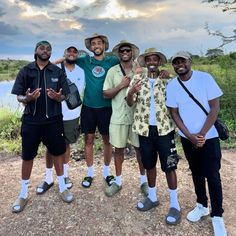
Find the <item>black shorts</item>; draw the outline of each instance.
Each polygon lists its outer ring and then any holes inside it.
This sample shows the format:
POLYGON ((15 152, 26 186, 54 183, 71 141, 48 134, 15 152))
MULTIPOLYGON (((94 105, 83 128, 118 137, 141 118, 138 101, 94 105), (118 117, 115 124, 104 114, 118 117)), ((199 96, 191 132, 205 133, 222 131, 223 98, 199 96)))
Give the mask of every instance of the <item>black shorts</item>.
POLYGON ((88 134, 92 134, 95 133, 97 126, 101 135, 109 135, 109 128, 110 120, 112 112, 112 108, 111 107, 95 108, 91 108, 84 105, 82 106, 81 115, 81 129, 82 133, 88 134))
POLYGON ((157 127, 155 126, 149 126, 149 135, 148 137, 142 136, 139 135, 140 148, 141 158, 144 168, 148 170, 153 168, 156 166, 158 154, 159 154, 160 164, 161 162, 161 168, 163 172, 169 172, 176 169, 179 158, 177 154, 174 138, 174 131, 171 132, 166 135, 162 136, 158 135, 157 127))
POLYGON ((48 150, 52 155, 57 156, 61 155, 65 152, 66 148, 63 130, 63 121, 56 121, 58 122, 48 124, 38 125, 26 124, 22 123, 21 129, 22 143, 22 159, 25 160, 30 160, 34 159, 37 155, 38 148, 41 141, 46 146, 48 150))

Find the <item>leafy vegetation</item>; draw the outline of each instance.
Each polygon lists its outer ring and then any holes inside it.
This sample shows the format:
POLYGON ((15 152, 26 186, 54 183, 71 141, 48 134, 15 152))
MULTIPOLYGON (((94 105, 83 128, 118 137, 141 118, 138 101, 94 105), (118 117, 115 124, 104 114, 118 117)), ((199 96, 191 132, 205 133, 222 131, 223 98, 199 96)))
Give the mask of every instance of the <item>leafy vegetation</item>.
MULTIPOLYGON (((193 55, 193 64, 192 68, 196 70, 200 70, 208 72, 213 75, 219 85, 223 91, 224 95, 221 99, 221 106, 220 117, 225 121, 228 126, 230 130, 230 139, 225 142, 222 142, 222 146, 225 148, 236 148, 236 76, 235 70, 236 66, 236 52, 225 55, 214 55, 213 57, 211 53, 208 57, 201 57, 197 55, 193 55)), ((0 137, 1 141, 0 146, 0 151, 5 151, 17 153, 19 154, 21 151, 21 145, 20 128, 21 122, 20 120, 21 114, 19 111, 13 112, 6 108, 0 108, 0 137)), ((21 67, 27 63, 26 61, 0 60, 0 76, 8 70, 16 74, 21 67)), ((95 152, 102 150, 102 142, 100 136, 96 134, 95 148, 95 152)), ((79 150, 83 150, 83 136, 81 136, 79 140, 79 144, 77 146, 79 150)), ((169 62, 165 67, 169 71, 174 74, 173 68, 169 62)), ((42 148, 40 148, 39 153, 43 154, 44 152, 42 148)), ((6 79, 11 80, 15 78, 10 76, 6 79)))
POLYGON ((1 108, 0 113, 0 140, 1 138, 0 146, 0 150, 10 152, 17 153, 19 154, 21 150, 19 149, 21 148, 20 143, 20 125, 21 121, 20 120, 21 114, 18 112, 14 112, 14 113, 7 108, 1 108))
POLYGON ((13 60, 9 59, 7 60, 0 60, 0 81, 9 80, 14 80, 19 70, 25 65, 29 63, 28 61, 20 60, 13 60))

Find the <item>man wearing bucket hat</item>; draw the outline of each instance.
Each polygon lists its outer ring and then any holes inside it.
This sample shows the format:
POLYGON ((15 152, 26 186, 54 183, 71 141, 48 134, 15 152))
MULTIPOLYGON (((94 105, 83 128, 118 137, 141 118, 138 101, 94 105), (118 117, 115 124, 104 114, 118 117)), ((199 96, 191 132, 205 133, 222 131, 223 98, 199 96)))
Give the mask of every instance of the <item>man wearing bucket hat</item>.
MULTIPOLYGON (((67 106, 65 101, 63 101, 62 104, 63 124, 64 128, 64 132, 66 144, 66 151, 64 155, 63 167, 64 177, 65 182, 68 189, 72 188, 73 184, 69 176, 69 171, 70 149, 70 144, 74 143, 78 140, 79 134, 79 120, 81 108, 80 107, 70 110, 67 106)), ((77 87, 81 95, 83 92, 85 83, 84 76, 84 70, 75 64, 79 51, 75 46, 69 46, 64 50, 64 54, 65 60, 61 66, 62 68, 64 66, 65 72, 67 76, 77 87)), ((53 186, 53 160, 51 155, 47 149, 46 154, 46 165, 45 178, 43 182, 38 185, 36 190, 37 194, 43 194, 53 186)))
POLYGON ((105 194, 109 197, 113 196, 121 190, 122 186, 122 164, 124 160, 124 150, 129 140, 134 147, 139 166, 140 174, 141 189, 144 194, 147 194, 147 182, 145 174, 145 171, 141 162, 140 153, 138 149, 139 145, 138 135, 132 132, 133 114, 133 107, 129 107, 125 101, 126 93, 128 87, 131 80, 135 73, 137 66, 133 61, 139 56, 139 48, 135 45, 127 41, 123 40, 113 48, 112 52, 120 58, 120 64, 117 65, 109 69, 104 84, 103 89, 103 93, 105 98, 112 99, 112 114, 109 129, 110 139, 110 143, 115 147, 114 160, 116 172, 116 176, 114 181, 111 186, 107 187, 105 194))
POLYGON ((211 202, 211 211, 212 223, 215 236, 226 236, 227 234, 222 216, 223 212, 222 204, 223 198, 220 174, 221 160, 221 149, 217 131, 214 126, 220 107, 219 102, 219 98, 223 93, 210 74, 200 71, 191 70, 192 59, 189 53, 185 51, 179 51, 172 56, 172 65, 178 76, 171 81, 167 87, 167 98, 166 105, 170 108, 171 114, 178 128, 185 155, 192 173, 192 177, 197 198, 196 206, 187 215, 187 219, 192 222, 196 222, 205 216, 209 215, 208 200, 206 192, 206 179, 208 184, 209 194, 211 202), (210 114, 206 115, 193 99, 188 94, 183 87, 184 86, 205 108, 210 114))
POLYGON ((157 154, 159 155, 162 171, 165 172, 169 190, 170 202, 170 208, 168 213, 166 216, 166 223, 168 224, 175 225, 180 222, 181 217, 180 208, 177 195, 177 179, 175 169, 177 168, 178 158, 175 145, 174 136, 174 125, 168 110, 165 104, 165 92, 167 81, 159 78, 159 66, 164 64, 166 61, 166 57, 154 48, 150 48, 137 58, 140 65, 147 68, 147 72, 144 71, 142 74, 135 75, 129 86, 127 96, 127 104, 135 106, 134 119, 132 127, 134 132, 138 133, 140 145, 141 158, 144 168, 146 169, 148 182, 148 196, 142 200, 137 205, 137 209, 141 211, 146 211, 159 205, 159 201, 156 192, 156 172, 157 154))
POLYGON ((66 147, 63 132, 63 127, 61 103, 63 97, 69 93, 69 88, 64 74, 62 70, 56 66, 50 63, 49 59, 51 55, 52 48, 50 43, 46 41, 41 41, 36 44, 34 56, 35 61, 22 68, 18 74, 12 90, 13 94, 17 95, 17 100, 25 105, 24 113, 22 117, 21 136, 22 134, 22 173, 21 190, 19 196, 12 207, 12 212, 17 213, 23 210, 28 200, 28 185, 33 165, 33 161, 37 154, 38 148, 41 142, 45 145, 53 157, 53 160, 57 175, 59 186, 60 195, 63 201, 68 203, 73 201, 73 195, 67 190, 63 176, 63 154, 65 153, 66 147))
POLYGON ((107 49, 108 51, 109 45, 108 38, 104 35, 96 33, 85 39, 85 47, 94 54, 93 57, 86 55, 82 57, 78 57, 76 62, 85 72, 85 86, 82 110, 81 111, 81 129, 85 136, 85 157, 88 169, 86 177, 82 180, 82 186, 86 188, 90 187, 94 177, 93 156, 93 148, 95 137, 96 126, 97 127, 102 137, 104 150, 104 155, 103 176, 107 184, 110 185, 114 179, 114 176, 110 175, 109 165, 112 157, 112 147, 109 141, 109 124, 112 111, 111 104, 111 99, 105 99, 103 96, 103 84, 108 70, 113 66, 119 63, 118 57, 112 56, 105 56, 104 54, 107 49))

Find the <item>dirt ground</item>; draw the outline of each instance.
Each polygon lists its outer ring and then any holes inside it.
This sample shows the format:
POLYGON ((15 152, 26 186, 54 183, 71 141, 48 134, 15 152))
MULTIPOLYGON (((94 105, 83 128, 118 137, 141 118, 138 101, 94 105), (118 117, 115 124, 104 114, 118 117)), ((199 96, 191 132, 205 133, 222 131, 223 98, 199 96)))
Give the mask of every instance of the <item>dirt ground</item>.
MULTIPOLYGON (((84 189, 81 185, 81 181, 86 171, 85 160, 77 161, 72 160, 70 164, 70 175, 74 183, 72 190, 75 196, 75 200, 70 204, 63 203, 60 199, 58 193, 58 186, 55 179, 55 186, 43 195, 35 195, 35 186, 44 178, 45 159, 35 159, 29 190, 29 201, 24 211, 18 214, 11 213, 11 206, 19 192, 20 186, 20 176, 21 162, 20 157, 13 157, 2 153, 0 156, 0 205, 1 209, 0 214, 0 236, 57 235, 59 236, 64 235, 68 236, 81 235, 126 235, 189 236, 212 236, 213 234, 210 217, 194 224, 187 221, 186 216, 187 212, 195 205, 195 197, 190 173, 185 159, 181 158, 178 168, 179 197, 182 209, 182 220, 180 224, 176 226, 169 226, 165 224, 164 219, 168 209, 168 196, 165 178, 158 165, 157 189, 160 205, 156 208, 144 213, 136 210, 137 201, 142 198, 139 187, 139 178, 138 169, 136 161, 133 157, 126 159, 123 165, 123 188, 120 193, 112 198, 107 198, 104 194, 105 184, 103 180, 101 171, 102 163, 101 157, 95 158, 95 178, 90 189, 84 189)), ((235 205, 236 181, 236 150, 223 151, 223 156, 221 173, 224 195, 224 218, 229 236, 236 236, 236 209, 235 205)), ((114 166, 112 162, 111 168, 114 174, 114 166)))

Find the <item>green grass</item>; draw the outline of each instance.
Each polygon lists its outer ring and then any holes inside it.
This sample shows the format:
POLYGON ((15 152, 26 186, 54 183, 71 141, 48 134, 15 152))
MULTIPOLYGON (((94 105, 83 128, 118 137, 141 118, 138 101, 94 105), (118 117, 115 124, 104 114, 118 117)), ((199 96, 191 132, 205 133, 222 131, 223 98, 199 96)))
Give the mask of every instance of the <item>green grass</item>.
MULTIPOLYGON (((235 71, 236 65, 236 59, 230 55, 225 55, 214 58, 198 57, 193 59, 192 69, 196 70, 200 70, 208 72, 214 77, 221 88, 224 94, 220 99, 221 110, 219 115, 229 128, 230 132, 230 138, 226 141, 221 141, 221 147, 227 149, 232 148, 236 148, 236 75, 235 71)), ((20 127, 21 123, 20 120, 21 112, 12 112, 6 108, 0 108, 0 136, 1 140, 0 147, 0 151, 6 151, 16 153, 20 153, 21 149, 20 127)), ((28 63, 27 61, 9 60, 0 60, 0 81, 5 80, 10 80, 14 79, 20 68, 21 68, 28 63)), ((94 154, 104 149, 100 135, 96 134, 96 137, 94 147, 94 154)), ((84 138, 82 134, 79 139, 78 148, 79 150, 83 150, 84 142, 84 138)), ((175 74, 169 61, 163 68, 167 70, 174 75, 175 74)), ((38 155, 43 155, 44 151, 41 147, 38 155)), ((178 141, 177 149, 181 150, 181 146, 178 141)))

